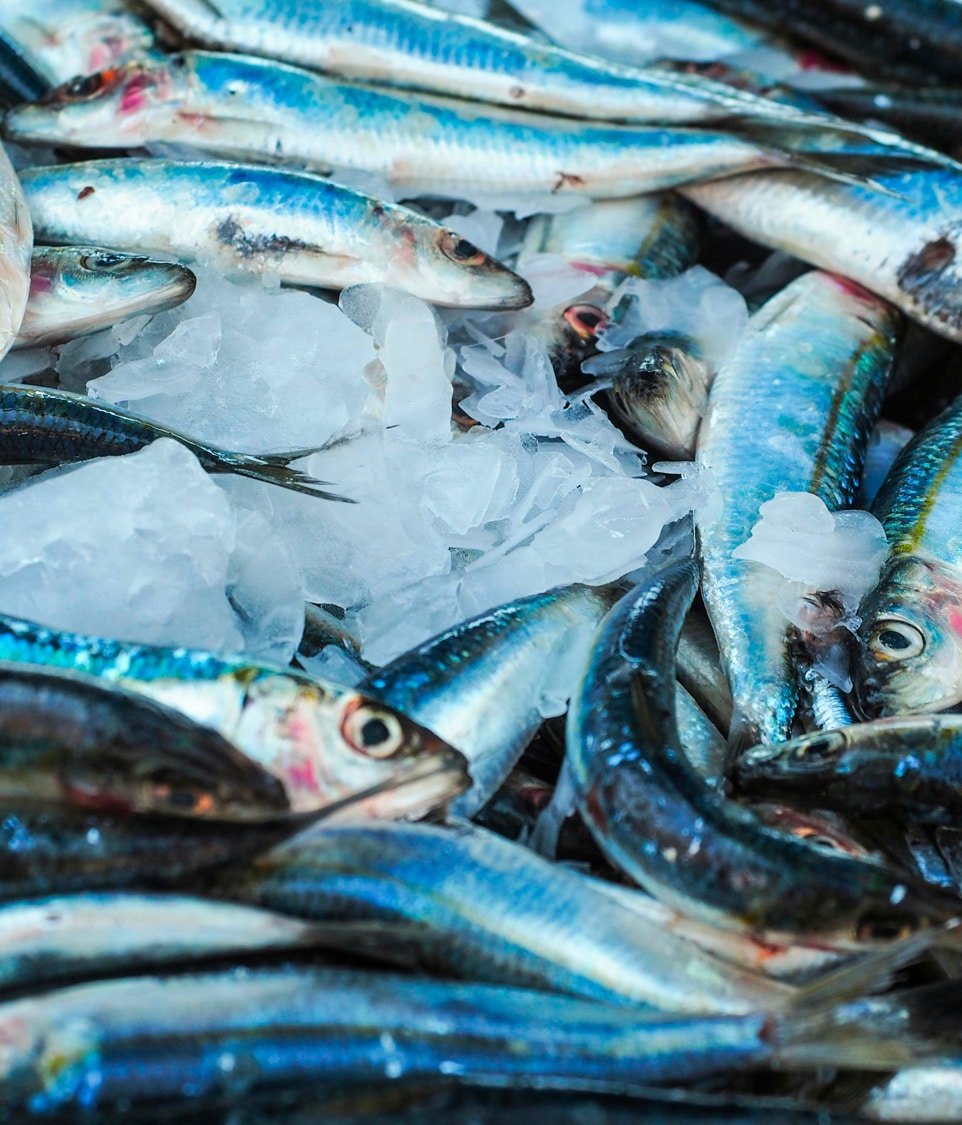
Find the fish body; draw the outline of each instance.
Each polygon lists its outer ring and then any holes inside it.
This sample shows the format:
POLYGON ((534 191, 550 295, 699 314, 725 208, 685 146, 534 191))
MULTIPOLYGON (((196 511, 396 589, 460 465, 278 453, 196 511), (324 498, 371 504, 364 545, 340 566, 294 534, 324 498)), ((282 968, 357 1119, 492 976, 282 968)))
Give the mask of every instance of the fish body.
POLYGON ((733 557, 733 552, 748 540, 761 506, 781 490, 814 493, 832 510, 849 506, 855 494, 868 439, 878 414, 892 364, 899 318, 885 303, 849 283, 826 274, 810 273, 793 282, 752 317, 746 336, 715 377, 698 440, 698 460, 715 475, 725 506, 715 523, 699 528, 699 547, 703 571, 703 593, 732 689, 735 711, 729 735, 734 744, 787 740, 798 699, 797 675, 787 645, 788 623, 777 603, 778 573, 759 563, 733 557))
POLYGON ((612 589, 574 585, 519 599, 473 618, 431 639, 372 673, 358 685, 358 690, 422 724, 465 755, 474 784, 453 806, 458 815, 472 816, 497 790, 543 722, 544 697, 550 691, 558 695, 558 668, 569 669, 565 683, 569 691, 579 659, 587 650, 591 636, 615 596, 612 589))
POLYGON ((962 397, 925 426, 899 453, 871 507, 885 530, 889 551, 877 585, 860 604, 859 650, 855 668, 856 687, 862 708, 869 714, 888 715, 946 710, 962 701, 962 625, 958 609, 962 586, 962 555, 957 530, 962 508, 962 397))
POLYGON ((0 146, 0 360, 12 346, 19 330, 26 308, 30 285, 30 261, 33 244, 33 230, 30 215, 20 182, 5 152, 0 146))
POLYGON ((265 854, 257 863, 225 872, 215 886, 218 896, 317 921, 347 917, 418 924, 424 935, 423 963, 440 973, 562 992, 600 1000, 626 999, 670 1010, 736 1013, 775 1007, 790 995, 789 988, 713 958, 665 929, 662 918, 650 924, 635 911, 614 900, 603 884, 544 860, 527 849, 474 826, 460 823, 455 829, 421 824, 385 824, 376 826, 330 827, 265 854))
POLYGON ((30 293, 22 322, 13 347, 18 348, 59 344, 122 322, 136 315, 152 315, 180 305, 192 295, 196 282, 194 275, 184 266, 92 247, 36 247, 31 258, 30 293))
POLYGON ((611 609, 568 718, 568 762, 582 815, 608 859, 665 904, 707 922, 760 935, 822 935, 841 948, 952 918, 961 907, 951 896, 931 895, 927 887, 881 864, 819 849, 801 839, 768 829, 757 816, 716 792, 686 758, 675 719, 674 665, 680 624, 698 586, 697 566, 689 561, 670 565, 611 609))
POLYGON ((761 178, 749 175, 706 184, 689 185, 683 190, 686 197, 747 238, 794 255, 819 268, 843 275, 893 303, 910 318, 951 341, 962 342, 962 178, 952 173, 922 172, 878 178, 886 192, 829 182, 806 174, 775 170, 761 178))
POLYGON ((455 233, 406 208, 387 203, 309 174, 254 166, 213 163, 182 163, 157 159, 96 161, 25 170, 22 180, 39 242, 75 245, 105 244, 132 253, 165 253, 189 261, 206 260, 230 275, 263 274, 293 285, 334 288, 369 282, 390 283, 440 305, 522 308, 532 301, 528 284, 455 233))
POLYGON ((197 650, 153 646, 66 633, 8 616, 0 616, 0 661, 23 667, 82 671, 104 683, 157 701, 212 729, 281 780, 293 810, 305 812, 328 805, 388 780, 407 767, 429 766, 422 781, 367 803, 371 815, 400 816, 426 812, 459 792, 466 780, 460 769, 460 757, 429 732, 390 708, 362 695, 287 669, 197 650))

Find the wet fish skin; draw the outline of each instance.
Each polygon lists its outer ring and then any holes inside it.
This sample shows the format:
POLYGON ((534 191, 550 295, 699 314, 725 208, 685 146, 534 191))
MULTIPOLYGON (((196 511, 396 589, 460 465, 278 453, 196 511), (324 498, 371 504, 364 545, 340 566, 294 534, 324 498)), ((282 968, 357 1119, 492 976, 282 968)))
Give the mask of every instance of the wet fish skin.
POLYGON ((755 313, 735 353, 716 374, 698 439, 698 461, 714 473, 726 507, 714 523, 699 528, 699 551, 703 574, 703 594, 732 690, 735 711, 728 737, 734 747, 788 739, 798 698, 798 677, 788 644, 788 622, 777 605, 778 573, 761 564, 733 557, 733 552, 748 540, 762 505, 781 490, 810 492, 821 497, 831 511, 848 506, 854 496, 867 443, 890 375, 899 328, 899 316, 885 303, 841 278, 812 272, 797 279, 755 313))
POLYGON ((152 315, 173 308, 190 298, 196 285, 196 278, 187 268, 180 265, 93 247, 36 247, 32 253, 30 292, 23 320, 13 346, 17 348, 54 345, 98 331, 137 315, 152 315))
POLYGON ((4 150, 0 146, 0 360, 12 346, 23 318, 29 292, 30 257, 33 245, 33 231, 30 214, 23 193, 21 183, 4 150))
POLYGON ((688 185, 681 191, 690 200, 750 240, 788 252, 817 267, 843 275, 893 303, 907 316, 947 339, 962 342, 962 177, 949 173, 915 173, 877 177, 885 193, 831 182, 807 174, 774 170, 760 178, 750 174, 707 184, 688 185))
POLYGON ((733 780, 744 792, 790 799, 823 808, 837 809, 853 817, 879 817, 911 823, 951 826, 958 825, 962 811, 962 717, 950 715, 889 717, 832 731, 814 732, 778 746, 758 747, 746 752, 735 766, 733 780))
POLYGON ((255 663, 245 657, 214 654, 200 650, 145 645, 59 631, 6 615, 0 615, 0 660, 20 666, 81 671, 169 707, 214 730, 279 779, 295 812, 308 812, 349 797, 353 793, 390 780, 398 770, 430 764, 422 783, 369 798, 364 807, 371 816, 422 815, 460 792, 466 783, 460 756, 430 732, 383 703, 288 668, 255 663))
POLYGON ((265 274, 291 285, 330 288, 380 281, 404 288, 427 301, 456 307, 525 308, 532 300, 527 283, 454 232, 406 208, 376 199, 310 174, 260 166, 210 162, 182 162, 159 159, 97 160, 28 170, 20 175, 39 241, 54 244, 105 244, 130 253, 162 253, 211 263, 229 276, 265 274))
POLYGON ((460 816, 472 816, 495 793, 544 720, 538 702, 547 684, 551 667, 559 664, 559 646, 563 646, 565 664, 576 666, 579 652, 586 651, 591 634, 618 593, 614 587, 594 588, 576 584, 525 597, 476 616, 427 641, 373 672, 358 685, 359 691, 390 706, 428 728, 467 757, 473 785, 451 808, 460 816))
POLYGON ((674 716, 674 663, 680 624, 698 586, 697 567, 691 561, 670 565, 621 601, 607 616, 578 695, 569 712, 568 759, 582 815, 608 859, 665 904, 719 926, 765 935, 823 935, 839 949, 923 927, 960 915, 962 904, 951 896, 940 896, 906 875, 876 863, 826 851, 765 827, 758 817, 715 792, 685 758, 674 716))
POLYGON ((732 707, 731 692, 721 664, 716 640, 709 619, 699 599, 687 616, 680 635, 676 668, 677 680, 692 696, 713 724, 722 732, 728 731, 731 723, 732 707))
POLYGON ((266 820, 285 814, 290 805, 280 782, 213 731, 160 704, 83 673, 2 663, 0 667, 0 791, 6 799, 62 800, 81 808, 233 820, 266 820))
POLYGON ((859 701, 866 714, 883 716, 944 710, 962 702, 962 645, 957 608, 962 587, 962 557, 956 531, 962 508, 962 397, 925 426, 899 453, 871 507, 884 527, 890 549, 877 585, 860 604, 859 646, 853 672, 859 701))
POLYGON ((50 90, 51 84, 45 75, 40 72, 35 62, 7 32, 4 28, 0 26, 0 107, 6 108, 41 97, 50 90))
POLYGON ((305 455, 307 451, 257 456, 238 453, 202 443, 152 421, 81 395, 58 390, 14 384, 0 386, 0 462, 7 464, 38 464, 65 463, 134 452, 160 438, 169 438, 188 448, 208 472, 229 472, 330 500, 352 502, 348 498, 323 490, 324 483, 289 467, 289 462, 305 455))
POLYGON ((662 918, 648 924, 636 911, 614 901, 603 884, 540 858, 529 850, 465 822, 452 827, 382 822, 377 825, 343 827, 334 825, 265 854, 254 864, 233 867, 205 880, 205 893, 313 920, 349 918, 413 923, 423 928, 422 964, 442 974, 543 989, 602 1000, 629 1000, 673 1011, 741 1013, 779 1006, 791 994, 789 988, 718 960, 666 930, 662 918))

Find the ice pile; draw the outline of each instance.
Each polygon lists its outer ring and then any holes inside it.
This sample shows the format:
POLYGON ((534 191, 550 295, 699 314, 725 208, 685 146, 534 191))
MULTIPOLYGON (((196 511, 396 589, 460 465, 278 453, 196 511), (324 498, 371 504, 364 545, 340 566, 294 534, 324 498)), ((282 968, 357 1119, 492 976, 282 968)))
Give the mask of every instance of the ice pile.
POLYGON ((269 529, 254 519, 239 520, 225 496, 186 448, 165 438, 139 452, 122 457, 97 460, 51 472, 1 497, 0 514, 5 534, 0 539, 0 611, 68 630, 153 643, 250 652, 265 659, 287 658, 303 627, 303 602, 296 573, 282 549, 270 540, 269 529))

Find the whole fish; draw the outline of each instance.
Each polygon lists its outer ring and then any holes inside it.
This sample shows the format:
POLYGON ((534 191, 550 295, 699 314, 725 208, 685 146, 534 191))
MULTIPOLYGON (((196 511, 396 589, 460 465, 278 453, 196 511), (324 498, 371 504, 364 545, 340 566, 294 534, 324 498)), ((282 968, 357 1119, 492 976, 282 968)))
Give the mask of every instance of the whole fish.
POLYGON ((316 73, 257 58, 188 51, 176 56, 139 60, 60 87, 38 103, 16 108, 5 118, 5 135, 13 141, 107 149, 171 144, 221 158, 288 165, 329 176, 344 168, 366 171, 383 178, 406 197, 481 191, 579 194, 594 198, 629 197, 699 179, 806 161, 800 149, 788 158, 777 149, 777 136, 754 143, 718 131, 656 127, 618 127, 335 82, 316 73))
POLYGON ((0 464, 58 464, 132 453, 161 438, 171 439, 188 448, 208 472, 228 472, 329 500, 352 502, 346 498, 323 490, 324 481, 319 481, 289 466, 289 462, 305 456, 311 451, 303 450, 258 456, 238 453, 202 443, 152 421, 84 396, 69 392, 24 385, 0 385, 0 464))
POLYGON ((27 799, 60 801, 82 808, 233 820, 263 820, 281 815, 290 808, 282 783, 216 733, 166 706, 89 675, 57 669, 0 663, 0 794, 4 800, 27 799))
POLYGON ((892 364, 898 331, 898 316, 887 304, 841 278, 812 272, 798 279, 766 303, 751 319, 745 337, 715 377, 698 442, 698 460, 715 474, 725 507, 715 523, 698 528, 704 597, 733 692, 734 712, 729 737, 734 747, 788 739, 798 698, 797 675, 788 645, 789 623, 777 605, 778 573, 758 562, 733 557, 733 552, 748 540, 761 506, 781 490, 810 492, 822 498, 830 510, 847 507, 854 497, 868 439, 878 414, 892 364))
POLYGON ((121 0, 5 0, 0 25, 23 47, 42 69, 47 78, 54 84, 67 81, 76 76, 85 75, 148 53, 154 46, 154 37, 147 24, 121 0))
POLYGON ((368 282, 384 282, 404 288, 427 301, 461 307, 520 308, 532 302, 528 284, 459 235, 417 213, 308 174, 261 167, 218 163, 181 163, 157 159, 99 161, 25 170, 21 180, 40 243, 81 245, 104 244, 133 253, 168 253, 184 259, 210 262, 229 275, 266 274, 286 284, 333 288, 368 282))
POLYGON ((619 602, 605 620, 578 695, 568 713, 568 759, 582 815, 609 860, 664 903, 709 923, 761 935, 825 937, 837 949, 890 937, 962 915, 962 903, 884 865, 814 847, 804 840, 768 829, 756 814, 731 802, 712 788, 686 759, 675 719, 674 663, 681 622, 698 586, 697 565, 687 561, 670 565, 619 602))
POLYGON ((959 615, 959 597, 962 590, 962 556, 957 531, 962 505, 962 401, 960 397, 909 441, 895 461, 872 505, 885 530, 889 551, 876 588, 865 597, 858 611, 861 621, 854 676, 861 705, 868 714, 881 716, 944 710, 962 703, 962 620, 959 615))
POLYGON ((0 360, 12 346, 24 315, 30 286, 30 261, 33 242, 33 232, 31 219, 19 180, 5 152, 0 146, 0 360))
POLYGON ((183 266, 99 248, 83 247, 36 247, 31 259, 30 296, 13 348, 55 345, 109 327, 137 315, 152 315, 180 305, 192 295, 196 282, 194 275, 183 266))
POLYGON ((774 170, 763 177, 747 175, 707 184, 689 185, 682 190, 690 200, 739 233, 755 241, 788 252, 820 268, 846 276, 888 300, 914 320, 950 340, 962 342, 962 257, 959 240, 962 229, 962 177, 949 173, 921 173, 879 178, 886 192, 833 183, 806 174, 774 170))
POLYGON ((438 973, 558 991, 600 1000, 628 999, 668 1010, 735 1013, 776 1007, 792 994, 789 988, 714 958, 665 928, 663 917, 651 922, 612 897, 604 884, 543 859, 527 849, 467 823, 450 829, 424 824, 384 824, 352 827, 331 826, 274 850, 245 868, 229 868, 209 886, 218 896, 313 920, 350 918, 416 923, 423 932, 423 963, 438 973))
POLYGON ((914 823, 953 826, 962 822, 962 717, 951 715, 893 717, 805 735, 777 746, 754 747, 741 757, 734 767, 734 782, 748 793, 777 797, 842 812, 851 817, 881 817, 914 823))
POLYGON ((472 816, 497 790, 543 722, 546 695, 566 697, 573 686, 576 671, 587 652, 593 632, 618 593, 614 588, 571 585, 516 600, 470 619, 420 645, 372 673, 357 686, 359 691, 384 703, 426 727, 463 754, 469 765, 473 786, 451 806, 458 815, 472 816))
POLYGON ((408 766, 425 767, 423 777, 366 804, 372 816, 422 815, 456 794, 467 784, 460 756, 426 730, 387 705, 350 690, 319 681, 293 669, 255 663, 248 659, 183 648, 167 648, 62 632, 0 614, 0 661, 26 666, 83 671, 105 682, 153 699, 214 730, 282 781, 293 810, 306 812, 341 800, 353 793, 386 782, 408 766))

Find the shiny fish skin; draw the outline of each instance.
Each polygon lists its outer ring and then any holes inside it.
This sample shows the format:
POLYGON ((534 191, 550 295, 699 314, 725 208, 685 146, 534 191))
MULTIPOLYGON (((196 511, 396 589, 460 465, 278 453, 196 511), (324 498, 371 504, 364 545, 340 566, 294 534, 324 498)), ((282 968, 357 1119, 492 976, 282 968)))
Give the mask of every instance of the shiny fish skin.
POLYGON ((776 1049, 765 1017, 642 1017, 636 1010, 523 990, 414 979, 391 975, 289 966, 283 969, 130 979, 84 985, 0 1005, 0 1026, 5 1030, 0 1106, 41 1115, 125 1115, 148 1106, 212 1111, 268 1093, 282 1104, 295 1092, 396 1085, 398 1079, 421 1079, 565 1089, 589 1082, 620 1092, 626 1085, 687 1080, 746 1069, 772 1057, 776 1049))
POLYGON ((133 253, 161 253, 212 263, 228 275, 263 274, 293 285, 334 288, 369 282, 383 282, 404 288, 427 301, 459 307, 521 308, 532 302, 528 284, 455 233, 406 208, 387 203, 309 174, 254 166, 210 162, 182 163, 158 159, 99 161, 26 170, 21 177, 39 242, 76 245, 105 244, 133 253))
POLYGON ((344 501, 349 499, 321 489, 324 483, 288 467, 288 462, 305 455, 305 451, 259 457, 235 452, 204 444, 159 424, 81 395, 33 386, 0 384, 0 464, 57 464, 132 453, 160 438, 172 439, 189 449, 207 472, 229 472, 330 500, 344 501))
POLYGON ((13 348, 50 346, 101 330, 137 315, 152 315, 173 308, 187 300, 194 291, 196 279, 189 269, 179 265, 92 247, 36 247, 31 262, 30 296, 13 348))
POLYGON ((452 807, 459 816, 472 816, 495 793, 544 720, 538 702, 562 648, 566 662, 577 661, 579 651, 587 652, 591 635, 618 593, 614 589, 572 585, 517 600, 468 620, 414 648, 365 678, 357 689, 422 724, 466 756, 473 785, 452 807))
POLYGON ((748 540, 762 505, 782 490, 810 492, 821 497, 831 511, 848 506, 854 497, 868 439, 877 417, 892 364, 899 322, 890 306, 840 278, 813 272, 795 281, 756 312, 737 350, 716 374, 698 441, 698 461, 714 473, 726 507, 715 523, 698 529, 704 596, 732 688, 735 711, 729 736, 734 745, 785 741, 789 736, 798 697, 797 674, 787 645, 789 625, 776 600, 780 575, 762 564, 731 557, 733 551, 748 540))
POLYGON ((14 141, 96 148, 138 148, 166 142, 225 159, 287 165, 326 175, 348 167, 381 176, 407 197, 441 193, 454 196, 473 191, 579 194, 594 198, 630 197, 690 181, 786 164, 777 149, 716 132, 675 128, 621 128, 413 95, 336 82, 315 73, 256 58, 187 51, 181 55, 137 61, 58 88, 38 103, 17 108, 6 117, 5 135, 14 141))
POLYGON ((739 1013, 777 1007, 791 995, 789 988, 720 961, 666 930, 660 920, 647 924, 638 913, 615 901, 603 886, 480 828, 465 823, 453 829, 420 824, 383 824, 367 827, 331 827, 278 848, 245 869, 229 869, 217 881, 218 896, 310 919, 363 918, 418 923, 425 931, 424 962, 440 973, 563 992, 600 1000, 628 999, 672 1011, 739 1013))
POLYGON ((10 36, 0 24, 0 107, 6 108, 41 97, 50 90, 51 84, 45 75, 40 72, 36 63, 10 36))
POLYGON ((293 810, 306 813, 392 778, 398 770, 421 764, 437 766, 436 775, 365 803, 371 816, 421 815, 460 791, 466 781, 459 771, 461 757, 426 730, 390 708, 351 691, 290 669, 255 663, 251 660, 184 648, 168 648, 66 633, 0 614, 0 662, 84 671, 103 681, 150 698, 212 728, 282 781, 293 810), (364 734, 366 722, 373 722, 380 741, 364 734))
POLYGON ((918 824, 954 826, 962 822, 962 716, 901 716, 805 735, 784 744, 749 749, 734 766, 734 781, 741 790, 757 795, 777 797, 820 808, 836 809, 851 817, 881 817, 918 824))
POLYGON ((30 260, 33 243, 33 230, 30 216, 20 182, 4 150, 0 146, 0 360, 12 346, 20 326, 27 303, 30 281, 30 260))
POLYGON ((687 198, 747 238, 790 253, 820 268, 842 274, 888 300, 913 320, 954 342, 962 342, 962 178, 952 173, 929 172, 878 178, 890 194, 834 183, 807 174, 774 170, 761 177, 749 175, 683 188, 687 198))
POLYGON ((882 716, 943 710, 962 702, 962 637, 958 609, 962 583, 962 554, 957 533, 962 512, 962 401, 960 397, 918 433, 899 453, 871 507, 884 527, 890 550, 876 587, 860 604, 859 650, 855 666, 856 687, 861 706, 869 714, 882 716))
POLYGON ((766 935, 823 936, 839 949, 949 919, 962 912, 962 904, 880 864, 818 849, 799 839, 767 829, 758 817, 715 792, 685 758, 674 716, 674 661, 680 624, 697 588, 697 566, 688 561, 671 565, 621 601, 608 615, 578 694, 569 711, 568 761, 583 817, 609 860, 666 904, 715 925, 766 935))

